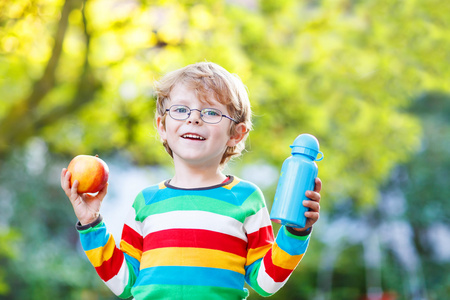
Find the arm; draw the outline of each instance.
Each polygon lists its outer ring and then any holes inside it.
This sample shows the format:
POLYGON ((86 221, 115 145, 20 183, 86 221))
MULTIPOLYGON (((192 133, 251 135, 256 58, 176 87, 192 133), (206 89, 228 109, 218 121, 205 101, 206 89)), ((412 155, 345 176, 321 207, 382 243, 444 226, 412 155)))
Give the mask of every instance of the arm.
POLYGON ((121 249, 117 248, 113 237, 107 230, 102 218, 99 212, 102 201, 107 192, 107 186, 96 195, 84 194, 78 194, 77 190, 78 186, 77 180, 70 188, 70 180, 71 174, 64 168, 61 174, 61 186, 68 197, 73 207, 75 214, 78 218, 77 229, 80 234, 80 238, 82 246, 88 258, 95 268, 98 274, 110 289, 117 295, 122 298, 127 298, 131 296, 131 289, 136 279, 139 270, 140 254, 142 251, 142 237, 139 233, 139 222, 134 221, 135 211, 133 208, 126 220, 122 234, 121 249))
POLYGON ((256 214, 248 219, 247 225, 249 229, 259 223, 261 226, 258 230, 254 231, 248 235, 248 251, 246 268, 246 282, 257 292, 263 296, 267 296, 271 295, 280 289, 286 282, 302 258, 306 250, 309 243, 309 233, 305 236, 297 236, 288 231, 286 227, 282 226, 279 231, 276 240, 273 239, 273 232, 268 213, 265 207, 256 214))
POLYGON ((107 230, 101 216, 93 223, 82 226, 77 223, 77 229, 80 234, 80 240, 83 248, 89 260, 95 268, 100 277, 111 290, 115 294, 121 298, 127 298, 131 297, 131 289, 134 284, 139 273, 140 261, 142 250, 142 236, 138 233, 139 229, 138 225, 134 220, 134 209, 132 209, 125 222, 122 234, 122 239, 120 243, 120 249, 116 247, 115 241, 113 237, 107 230))
POLYGON ((319 218, 319 207, 321 184, 320 180, 316 180, 316 186, 314 191, 307 192, 307 196, 313 201, 307 205, 312 210, 304 214, 308 217, 307 226, 301 229, 288 228, 283 225, 279 231, 275 242, 268 212, 265 207, 261 208, 258 212, 247 219, 244 225, 248 233, 248 250, 246 269, 246 281, 255 291, 264 296, 268 296, 276 292, 285 284, 292 273, 305 254, 309 241, 311 227, 319 218))

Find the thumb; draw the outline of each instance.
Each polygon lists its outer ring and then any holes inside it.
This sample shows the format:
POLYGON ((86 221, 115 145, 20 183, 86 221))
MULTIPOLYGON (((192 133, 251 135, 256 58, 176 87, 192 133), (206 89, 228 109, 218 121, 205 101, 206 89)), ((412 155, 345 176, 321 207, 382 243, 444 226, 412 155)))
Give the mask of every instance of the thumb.
POLYGON ((97 195, 97 196, 100 200, 104 200, 102 199, 106 196, 108 188, 109 183, 106 183, 105 187, 101 190, 99 192, 97 195))

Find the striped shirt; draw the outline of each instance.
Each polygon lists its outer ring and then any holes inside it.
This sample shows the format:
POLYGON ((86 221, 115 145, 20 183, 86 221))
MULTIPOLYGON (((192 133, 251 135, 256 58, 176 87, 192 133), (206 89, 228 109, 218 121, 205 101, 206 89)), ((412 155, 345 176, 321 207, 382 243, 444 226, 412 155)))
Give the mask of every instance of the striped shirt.
POLYGON ((282 287, 304 255, 309 242, 309 236, 298 236, 290 233, 285 227, 281 227, 275 240, 268 212, 262 192, 253 184, 231 176, 227 182, 213 187, 197 189, 179 189, 172 186, 167 182, 152 186, 139 193, 125 222, 119 249, 110 233, 101 219, 95 224, 79 227, 81 242, 87 256, 101 278, 114 293, 121 298, 127 298, 132 296, 136 299, 245 299, 249 293, 244 287, 245 281, 260 295, 268 296, 274 293, 282 287))

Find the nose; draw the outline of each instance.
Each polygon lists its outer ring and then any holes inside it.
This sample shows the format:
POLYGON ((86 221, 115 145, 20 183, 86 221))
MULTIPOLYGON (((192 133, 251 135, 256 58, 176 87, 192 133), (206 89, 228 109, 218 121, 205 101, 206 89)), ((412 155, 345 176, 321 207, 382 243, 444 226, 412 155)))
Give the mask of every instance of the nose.
POLYGON ((202 122, 201 115, 201 111, 198 109, 191 109, 190 113, 189 114, 189 118, 188 116, 187 122, 190 123, 200 124, 201 120, 202 122), (193 111, 197 111, 199 113, 194 114, 193 115, 193 111))

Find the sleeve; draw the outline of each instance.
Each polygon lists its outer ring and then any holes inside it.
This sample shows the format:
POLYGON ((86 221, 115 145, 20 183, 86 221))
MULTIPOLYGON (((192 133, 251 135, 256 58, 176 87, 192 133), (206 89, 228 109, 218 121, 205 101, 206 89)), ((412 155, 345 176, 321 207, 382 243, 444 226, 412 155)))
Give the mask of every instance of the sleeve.
MULTIPOLYGON (((263 296, 269 296, 275 293, 285 284, 292 273, 303 257, 307 249, 310 235, 302 236, 291 233, 285 225, 281 227, 275 240, 269 214, 265 204, 258 211, 247 218, 244 224, 248 239, 248 247, 245 280, 257 292, 263 296)), ((261 201, 265 202, 261 193, 261 201)))
POLYGON ((122 233, 122 238, 120 244, 120 249, 116 246, 114 238, 107 230, 106 226, 101 217, 94 223, 83 226, 77 226, 80 236, 81 244, 89 260, 95 268, 97 273, 114 294, 121 298, 125 299, 131 297, 131 289, 136 281, 137 275, 138 277, 142 251, 143 239, 140 228, 140 222, 135 220, 135 210, 133 207, 128 215, 125 222, 122 233))

